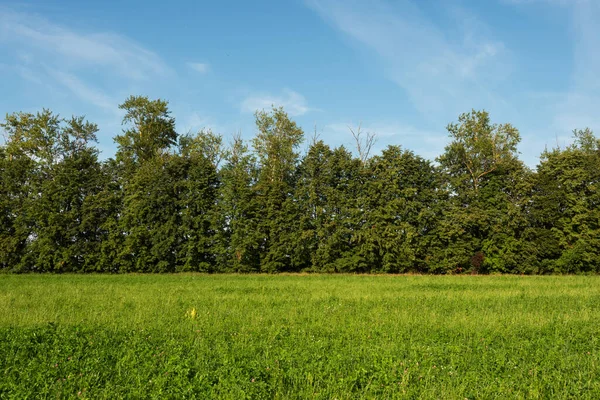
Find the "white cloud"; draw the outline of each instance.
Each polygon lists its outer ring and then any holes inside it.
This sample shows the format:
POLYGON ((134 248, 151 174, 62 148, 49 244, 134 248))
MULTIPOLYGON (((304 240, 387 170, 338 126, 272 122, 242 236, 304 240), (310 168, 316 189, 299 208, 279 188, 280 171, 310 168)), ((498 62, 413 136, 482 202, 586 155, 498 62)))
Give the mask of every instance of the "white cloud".
POLYGON ((187 63, 187 66, 192 69, 201 74, 205 74, 206 73, 210 70, 210 66, 206 63, 202 63, 190 62, 191 63, 187 63))
MULTIPOLYGON (((598 113, 600 106, 600 56, 600 26, 597 21, 600 20, 600 2, 596 0, 567 1, 551 0, 537 0, 536 3, 544 3, 568 6, 565 17, 571 19, 572 33, 571 38, 573 51, 572 70, 568 89, 561 93, 539 95, 547 101, 548 118, 551 122, 550 131, 558 136, 568 136, 573 129, 580 129, 588 127, 600 134, 600 117, 598 113)), ((531 0, 527 2, 535 2, 531 0)))
POLYGON ((244 99, 241 104, 241 112, 252 113, 262 110, 268 110, 273 106, 277 107, 282 106, 287 113, 291 116, 298 116, 303 115, 312 110, 312 109, 308 107, 305 97, 298 93, 292 90, 284 89, 282 95, 277 96, 270 94, 260 94, 252 95, 244 99))
POLYGON ((41 95, 45 94, 54 99, 54 93, 63 89, 68 90, 67 102, 61 106, 66 109, 68 103, 75 109, 91 110, 85 104, 108 114, 111 119, 122 115, 118 107, 124 92, 137 92, 133 88, 148 87, 150 80, 159 77, 164 79, 173 77, 172 71, 158 55, 132 40, 123 36, 108 32, 78 32, 65 26, 59 25, 37 15, 14 12, 0 7, 0 48, 10 61, 10 67, 21 79, 34 85, 41 95))
POLYGON ((194 133, 204 129, 208 129, 216 133, 222 133, 224 129, 221 125, 217 124, 213 119, 207 116, 203 116, 198 112, 194 111, 185 113, 183 112, 179 112, 176 114, 177 126, 179 132, 186 133, 194 133))
POLYGON ((100 90, 92 87, 81 80, 72 74, 56 70, 50 69, 48 72, 50 76, 54 77, 56 81, 71 91, 79 99, 100 108, 113 113, 118 116, 122 115, 122 111, 118 109, 117 100, 113 99, 100 90))
POLYGON ((172 86, 177 84, 177 76, 157 54, 131 39, 115 33, 73 29, 69 26, 58 24, 36 14, 19 12, 0 6, 0 52, 9 72, 19 79, 18 87, 22 88, 22 92, 14 94, 28 106, 49 106, 63 115, 82 114, 100 126, 98 149, 104 151, 102 158, 112 156, 116 146, 111 142, 112 135, 119 132, 123 111, 118 109, 118 105, 127 95, 140 93, 140 89, 150 92, 163 82, 168 82, 172 86))
POLYGON ((404 89, 417 110, 423 114, 437 118, 441 121, 453 119, 460 113, 473 107, 486 108, 505 106, 494 92, 511 71, 510 53, 501 41, 487 38, 486 26, 464 10, 448 9, 459 33, 457 38, 451 37, 422 12, 415 1, 401 0, 391 3, 375 0, 371 2, 328 0, 308 0, 308 5, 337 29, 359 43, 373 55, 370 64, 379 66, 391 80, 404 89))
POLYGON ((45 60, 53 60, 67 68, 83 68, 96 67, 110 70, 124 77, 132 79, 146 79, 156 74, 161 75, 169 73, 169 69, 156 54, 137 43, 125 37, 112 33, 80 33, 50 22, 40 16, 12 12, 0 9, 0 41, 19 46, 22 52, 26 48, 31 52, 42 53, 45 60))

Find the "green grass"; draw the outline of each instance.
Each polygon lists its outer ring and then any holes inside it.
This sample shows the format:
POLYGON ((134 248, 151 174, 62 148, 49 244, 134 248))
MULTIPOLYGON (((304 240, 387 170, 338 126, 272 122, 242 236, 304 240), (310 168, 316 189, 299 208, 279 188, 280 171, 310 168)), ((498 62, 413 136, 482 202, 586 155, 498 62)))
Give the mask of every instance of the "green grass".
POLYGON ((298 398, 339 399, 432 398, 453 399, 476 398, 600 398, 600 277, 432 276, 352 276, 314 275, 303 276, 177 275, 0 275, 0 398, 298 398), (185 315, 194 307, 197 311, 196 319, 185 315))

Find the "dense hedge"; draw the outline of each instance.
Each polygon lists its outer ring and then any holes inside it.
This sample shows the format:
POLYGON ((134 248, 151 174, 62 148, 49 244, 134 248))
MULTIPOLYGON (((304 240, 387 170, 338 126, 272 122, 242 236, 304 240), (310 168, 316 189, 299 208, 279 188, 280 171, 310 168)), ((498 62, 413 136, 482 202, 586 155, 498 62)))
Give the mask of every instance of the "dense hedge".
POLYGON ((124 131, 114 138, 119 147, 114 159, 99 161, 95 144, 97 127, 81 118, 64 120, 46 109, 38 114, 18 113, 8 115, 2 125, 6 138, 0 149, 0 270, 7 272, 280 272, 284 271, 420 273, 596 273, 600 271, 600 142, 590 130, 576 131, 573 146, 544 151, 536 171, 529 170, 518 158, 516 147, 521 137, 511 124, 493 125, 486 111, 471 111, 448 126, 450 143, 434 164, 399 146, 390 146, 375 156, 369 153, 373 138, 354 131, 358 150, 356 157, 344 147, 333 148, 313 137, 305 154, 297 153, 305 135, 281 108, 256 113, 257 136, 248 144, 238 137, 225 146, 220 136, 204 130, 195 135, 179 135, 165 101, 130 96, 120 107, 125 110, 124 131))

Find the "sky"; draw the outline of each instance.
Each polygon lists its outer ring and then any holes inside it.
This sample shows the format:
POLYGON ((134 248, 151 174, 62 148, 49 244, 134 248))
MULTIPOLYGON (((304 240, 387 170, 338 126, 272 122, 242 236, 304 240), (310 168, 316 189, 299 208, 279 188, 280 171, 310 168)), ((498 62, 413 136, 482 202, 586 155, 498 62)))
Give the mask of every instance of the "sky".
POLYGON ((228 139, 239 132, 248 140, 255 135, 254 111, 282 105, 310 138, 316 132, 327 144, 354 148, 350 129, 376 134, 375 153, 389 145, 399 145, 433 161, 449 142, 446 126, 471 109, 486 109, 495 123, 511 123, 521 132, 520 158, 534 168, 543 149, 570 144, 572 129, 600 128, 600 0, 256 0, 250 1, 162 0, 92 1, 70 0, 0 1, 0 113, 35 112, 47 107, 63 116, 82 115, 99 126, 98 145, 102 158, 112 157, 117 149, 112 139, 121 132, 123 112, 117 107, 131 94, 167 99, 180 133, 209 128, 228 139))

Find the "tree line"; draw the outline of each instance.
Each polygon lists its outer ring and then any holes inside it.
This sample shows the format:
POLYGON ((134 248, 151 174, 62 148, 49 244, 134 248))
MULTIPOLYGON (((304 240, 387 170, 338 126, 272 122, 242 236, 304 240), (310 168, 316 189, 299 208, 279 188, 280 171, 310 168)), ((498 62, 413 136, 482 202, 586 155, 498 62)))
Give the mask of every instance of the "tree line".
POLYGON ((369 154, 374 137, 353 131, 359 152, 355 155, 343 146, 332 148, 316 136, 308 139, 308 149, 302 154, 299 149, 306 135, 281 107, 255 113, 257 135, 249 142, 236 135, 230 143, 208 129, 194 134, 178 134, 166 101, 132 96, 119 106, 125 113, 122 132, 114 138, 118 146, 115 157, 101 162, 95 144, 98 127, 79 116, 64 120, 47 109, 35 114, 21 112, 8 115, 1 125, 5 138, 0 150, 0 270, 6 272, 247 272, 447 273, 596 273, 600 271, 600 140, 588 129, 574 131, 573 145, 544 151, 536 170, 529 169, 518 157, 519 132, 511 124, 493 124, 487 112, 472 110, 447 126, 450 142, 434 163, 394 144, 376 155, 369 154))

